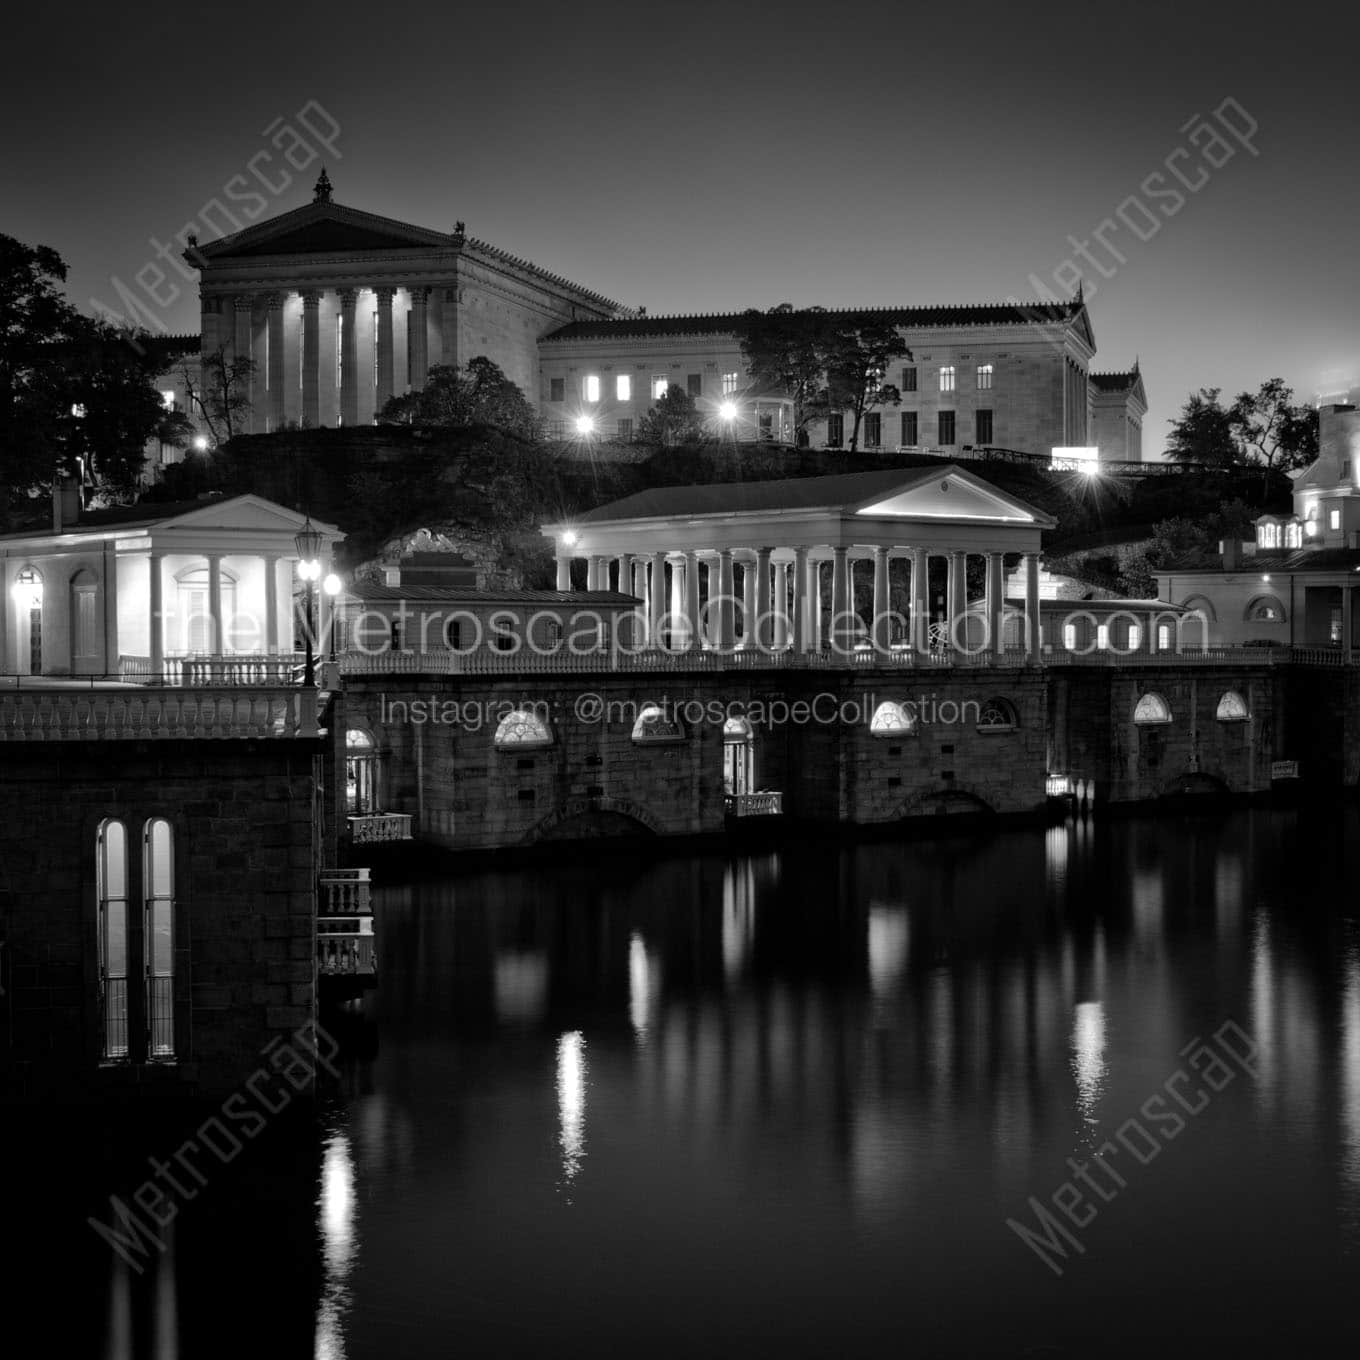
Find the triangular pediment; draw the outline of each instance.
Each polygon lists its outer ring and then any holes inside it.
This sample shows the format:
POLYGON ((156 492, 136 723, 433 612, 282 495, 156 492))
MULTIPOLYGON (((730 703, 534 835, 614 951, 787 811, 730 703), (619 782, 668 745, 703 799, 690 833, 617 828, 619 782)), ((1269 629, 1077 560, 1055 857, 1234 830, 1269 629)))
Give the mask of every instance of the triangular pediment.
POLYGON ((199 255, 212 262, 261 256, 372 252, 412 249, 455 249, 454 236, 332 203, 314 203, 197 248, 199 255))
MULTIPOLYGON (((251 531, 284 531, 295 535, 303 526, 307 517, 282 505, 254 495, 243 495, 226 500, 214 502, 162 521, 156 529, 225 529, 251 531)), ((324 536, 338 538, 343 536, 337 526, 313 520, 313 527, 324 536)))
POLYGON ((854 508, 857 516, 879 518, 968 520, 1031 525, 1048 528, 1053 522, 1049 516, 1017 498, 1011 497, 950 463, 894 491, 876 496, 854 508))

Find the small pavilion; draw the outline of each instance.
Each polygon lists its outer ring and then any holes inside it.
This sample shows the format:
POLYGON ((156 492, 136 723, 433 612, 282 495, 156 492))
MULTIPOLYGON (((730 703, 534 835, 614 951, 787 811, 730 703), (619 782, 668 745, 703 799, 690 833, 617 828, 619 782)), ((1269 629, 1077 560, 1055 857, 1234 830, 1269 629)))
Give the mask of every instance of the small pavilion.
POLYGON ((555 543, 558 590, 571 590, 573 560, 585 559, 587 591, 615 589, 642 599, 646 635, 653 646, 805 652, 870 646, 884 652, 907 645, 923 654, 966 645, 967 565, 972 555, 985 559, 985 620, 989 650, 1003 651, 1004 557, 1021 555, 1028 588, 1022 637, 1029 658, 1039 660, 1038 576, 1041 533, 1056 521, 952 463, 923 469, 895 469, 790 480, 669 487, 648 490, 541 529, 555 543), (936 558, 943 563, 945 632, 931 628, 931 569, 936 558), (909 581, 909 608, 894 613, 890 583, 904 573, 909 581), (824 606, 825 574, 830 573, 829 616, 824 606), (865 608, 872 620, 865 637, 865 608))

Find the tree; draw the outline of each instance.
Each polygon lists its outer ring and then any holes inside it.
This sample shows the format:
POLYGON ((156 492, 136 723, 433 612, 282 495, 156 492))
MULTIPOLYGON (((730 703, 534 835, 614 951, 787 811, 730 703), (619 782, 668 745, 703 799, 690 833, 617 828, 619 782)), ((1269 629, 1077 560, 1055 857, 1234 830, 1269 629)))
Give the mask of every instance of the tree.
POLYGON ((488 425, 528 439, 537 439, 539 432, 539 418, 521 390, 486 356, 472 358, 462 369, 439 364, 429 369, 425 386, 419 391, 392 397, 378 415, 381 422, 445 428, 488 425))
POLYGON ((703 427, 693 398, 684 388, 671 384, 639 422, 637 437, 639 442, 657 447, 673 447, 677 445, 698 442, 703 436, 703 427))
POLYGON ((1244 461, 1234 433, 1232 413, 1220 404, 1220 388, 1205 388, 1188 398, 1179 417, 1170 421, 1172 428, 1167 450, 1170 457, 1176 461, 1201 463, 1221 467, 1237 465, 1244 461))
POLYGON ((250 392, 257 365, 247 356, 230 353, 222 346, 201 356, 199 377, 196 383, 188 362, 182 366, 181 375, 189 405, 202 419, 214 444, 219 446, 248 429, 252 405, 250 392))
POLYGON ((893 322, 873 320, 867 322, 852 321, 831 328, 826 343, 826 386, 819 395, 815 408, 827 414, 848 411, 853 417, 849 447, 851 452, 856 451, 863 416, 870 407, 900 404, 901 394, 896 385, 883 381, 894 360, 911 357, 911 351, 893 322))
POLYGON ((796 311, 786 302, 763 313, 753 309, 744 313, 739 328, 741 348, 751 378, 756 385, 776 387, 792 397, 795 438, 800 447, 807 443, 806 426, 814 414, 817 398, 825 383, 828 351, 831 345, 831 331, 824 308, 816 307, 796 311))
POLYGON ((143 464, 145 443, 154 436, 176 443, 185 432, 165 409, 153 382, 161 365, 161 353, 146 336, 125 332, 79 313, 62 294, 67 269, 59 254, 48 246, 30 246, 0 234, 0 472, 4 491, 21 503, 43 492, 58 475, 81 474, 86 484, 113 494, 123 495, 135 485, 143 464))
POLYGON ((1307 466, 1318 456, 1318 411, 1306 405, 1294 405, 1294 392, 1281 378, 1273 378, 1262 383, 1256 393, 1243 392, 1236 399, 1228 413, 1233 437, 1239 449, 1247 460, 1258 463, 1268 471, 1284 471, 1307 466))

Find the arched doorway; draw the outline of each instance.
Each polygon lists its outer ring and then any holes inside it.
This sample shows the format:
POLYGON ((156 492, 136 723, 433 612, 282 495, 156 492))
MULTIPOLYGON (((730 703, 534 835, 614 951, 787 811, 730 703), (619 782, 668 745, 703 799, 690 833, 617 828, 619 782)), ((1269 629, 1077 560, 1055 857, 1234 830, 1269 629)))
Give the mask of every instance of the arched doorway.
POLYGON ((95 674, 103 669, 102 659, 101 632, 98 626, 98 584, 94 573, 86 567, 73 574, 70 583, 69 619, 70 623, 70 666, 73 674, 95 674))
POLYGON ((33 566, 25 566, 18 574, 12 588, 12 595, 16 606, 17 624, 15 654, 16 669, 19 673, 36 675, 43 673, 43 653, 42 620, 44 591, 42 577, 33 566))
POLYGON ((754 758, 754 732, 748 720, 738 717, 729 717, 725 722, 723 732, 724 780, 724 792, 730 798, 740 798, 755 791, 756 785, 754 758))

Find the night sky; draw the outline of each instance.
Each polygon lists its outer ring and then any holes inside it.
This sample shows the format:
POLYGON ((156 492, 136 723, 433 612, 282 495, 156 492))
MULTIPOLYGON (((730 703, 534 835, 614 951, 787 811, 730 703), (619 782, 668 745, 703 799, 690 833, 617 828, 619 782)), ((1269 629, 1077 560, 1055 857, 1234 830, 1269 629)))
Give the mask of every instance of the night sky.
MULTIPOLYGON (((282 163, 264 129, 315 101, 341 126, 326 160, 337 202, 448 231, 462 218, 471 234, 651 313, 794 304, 846 305, 947 303, 1066 293, 1066 260, 1086 273, 1100 369, 1123 368, 1139 355, 1153 404, 1145 425, 1145 454, 1159 452, 1168 420, 1192 387, 1219 385, 1231 393, 1279 373, 1306 399, 1360 382, 1360 260, 1353 246, 1359 188, 1354 166, 1360 110, 1350 35, 1336 5, 1294 4, 1270 17, 1227 4, 862 6, 416 5, 397 0, 356 11, 242 2, 225 8, 101 7, 87 18, 34 5, 6 19, 11 54, 1 92, 5 233, 55 246, 69 262, 72 298, 121 308, 112 279, 132 280, 166 242, 266 149, 271 181, 282 163), (1223 140, 1196 142, 1183 126, 1198 114, 1223 140), (1111 277, 1079 259, 1068 234, 1084 242, 1111 277), (1227 99, 1242 138, 1212 118, 1227 99), (1197 190, 1176 185, 1166 160, 1184 147, 1176 163, 1197 190), (1111 218, 1105 251, 1092 233, 1111 218)), ((242 202, 261 219, 310 201, 314 164, 267 203, 242 202)), ((195 287, 175 277, 181 295, 158 312, 172 332, 197 329, 195 287)))

